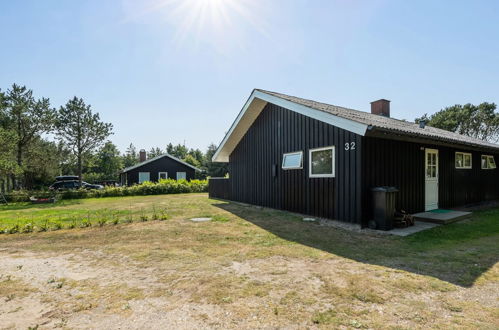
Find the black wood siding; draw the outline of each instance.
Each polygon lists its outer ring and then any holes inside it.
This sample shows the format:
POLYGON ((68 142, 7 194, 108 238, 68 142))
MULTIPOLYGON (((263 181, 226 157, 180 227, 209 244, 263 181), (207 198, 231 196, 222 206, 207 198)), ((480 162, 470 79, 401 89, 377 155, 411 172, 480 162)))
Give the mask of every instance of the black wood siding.
POLYGON ((269 103, 250 128, 229 157, 229 168, 232 200, 327 218, 336 219, 349 222, 361 222, 361 159, 362 142, 361 137, 355 134, 269 103), (309 149, 335 145, 335 178, 309 178, 309 149), (303 169, 293 170, 281 170, 283 153, 303 151, 303 169), (351 144, 355 142, 355 150, 345 150, 345 143, 351 144))
POLYGON ((210 178, 208 183, 209 197, 212 198, 217 198, 229 200, 231 199, 231 186, 230 179, 228 178, 210 178))
POLYGON ((363 137, 363 207, 365 211, 363 218, 363 224, 371 217, 372 199, 370 189, 377 186, 396 186, 399 190, 396 201, 396 207, 411 213, 424 211, 425 203, 425 148, 439 149, 439 208, 450 208, 490 200, 499 199, 499 169, 491 170, 481 170, 481 154, 494 155, 496 162, 499 161, 499 154, 466 150, 435 145, 368 137, 363 137), (472 153, 473 169, 455 169, 455 151, 472 153))
POLYGON ((176 172, 186 172, 186 179, 191 180, 195 178, 195 170, 192 168, 176 161, 168 157, 162 157, 162 158, 143 165, 127 172, 122 174, 127 176, 128 185, 138 184, 138 172, 150 172, 150 178, 152 182, 157 182, 158 178, 159 172, 167 172, 170 179, 176 179, 176 172))

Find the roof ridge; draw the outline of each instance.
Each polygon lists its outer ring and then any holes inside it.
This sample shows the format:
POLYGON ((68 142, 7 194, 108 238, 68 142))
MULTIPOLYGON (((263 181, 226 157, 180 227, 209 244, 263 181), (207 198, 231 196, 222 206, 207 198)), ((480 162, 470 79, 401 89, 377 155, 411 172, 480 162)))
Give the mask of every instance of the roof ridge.
POLYGON ((123 169, 120 173, 124 173, 141 166, 157 160, 164 157, 168 157, 178 162, 194 169, 195 170, 200 171, 202 170, 198 168, 174 156, 166 152, 162 154, 139 163, 128 167, 123 169))

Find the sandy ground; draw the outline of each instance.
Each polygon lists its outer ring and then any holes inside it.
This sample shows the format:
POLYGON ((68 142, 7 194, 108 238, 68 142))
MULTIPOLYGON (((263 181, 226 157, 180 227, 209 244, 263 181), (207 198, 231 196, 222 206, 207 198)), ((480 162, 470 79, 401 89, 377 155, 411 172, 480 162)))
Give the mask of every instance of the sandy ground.
MULTIPOLYGON (((84 249, 61 255, 4 249, 0 251, 0 281, 11 281, 13 285, 22 287, 26 291, 11 297, 3 297, 0 306, 0 329, 27 329, 38 325, 38 329, 62 328, 81 329, 194 329, 217 328, 282 328, 283 323, 285 328, 316 328, 311 322, 297 323, 287 323, 280 320, 261 319, 257 312, 252 316, 247 314, 241 320, 235 310, 218 304, 202 303, 191 298, 197 293, 189 286, 165 284, 164 280, 154 268, 146 268, 124 256, 111 255, 84 249), (125 293, 135 290, 146 293, 130 299, 115 293, 125 289, 125 293), (171 293, 167 291, 174 287, 171 293)), ((347 259, 334 259, 317 261, 273 256, 263 259, 255 259, 243 262, 234 262, 214 272, 221 276, 228 274, 263 283, 280 284, 313 294, 321 291, 326 277, 336 288, 347 288, 349 284, 345 278, 337 275, 346 272, 352 274, 368 271, 369 267, 360 267, 347 259)), ((498 283, 490 283, 483 286, 454 290, 446 295, 446 301, 477 302, 488 308, 499 308, 498 283)), ((452 310, 436 306, 434 302, 443 297, 433 294, 406 294, 402 299, 410 301, 418 301, 444 318, 454 317, 452 310)), ((383 315, 403 308, 399 299, 377 306, 373 312, 383 315)), ((241 302, 248 308, 259 309, 263 301, 256 296, 241 302)), ((265 298, 267 302, 282 299, 284 295, 277 290, 265 298)), ((184 275, 190 283, 200 280, 192 272, 184 275)), ((401 327, 411 327, 411 321, 402 319, 397 322, 401 327)), ((404 275, 397 272, 389 273, 390 278, 404 275)), ((394 315, 384 315, 389 319, 398 317, 394 315)))

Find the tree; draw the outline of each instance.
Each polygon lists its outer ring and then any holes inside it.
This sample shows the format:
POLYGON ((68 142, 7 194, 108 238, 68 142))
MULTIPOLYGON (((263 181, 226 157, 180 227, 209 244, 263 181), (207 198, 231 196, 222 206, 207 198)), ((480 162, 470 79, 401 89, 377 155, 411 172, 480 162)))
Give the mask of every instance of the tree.
POLYGON ((25 159, 23 168, 24 170, 24 177, 25 181, 24 184, 27 189, 32 189, 53 183, 54 177, 60 174, 58 148, 57 143, 53 141, 49 141, 38 136, 31 142, 25 152, 25 159))
POLYGON ((1 97, 5 99, 4 124, 11 128, 15 133, 15 144, 17 165, 22 168, 23 162, 23 154, 30 142, 40 135, 50 131, 53 127, 55 115, 55 110, 50 107, 50 103, 48 98, 43 98, 35 101, 31 91, 24 86, 13 84, 12 88, 8 90, 6 95, 1 97))
POLYGON ((201 163, 195 158, 190 154, 188 154, 184 160, 187 163, 195 167, 199 168, 201 165, 201 163))
POLYGON ((82 155, 87 152, 91 152, 102 144, 112 132, 112 124, 101 122, 100 117, 98 113, 93 113, 90 105, 86 105, 83 99, 75 97, 69 100, 65 106, 59 108, 56 124, 58 137, 70 146, 77 159, 77 173, 81 185, 82 175, 82 155))
POLYGON ((447 107, 432 115, 424 114, 421 118, 417 118, 416 121, 425 120, 428 125, 450 131, 491 142, 495 142, 499 141, 499 113, 495 112, 497 104, 484 102, 478 105, 469 104, 447 107))
POLYGON ((179 144, 175 146, 173 146, 170 142, 167 147, 167 153, 177 158, 181 159, 185 159, 188 153, 188 148, 183 145, 179 144))
POLYGON ((129 146, 126 150, 124 155, 123 156, 123 165, 125 168, 128 167, 132 166, 138 163, 138 156, 136 148, 131 142, 129 146))
POLYGON ((199 165, 200 166, 205 163, 205 156, 201 150, 197 149, 190 149, 188 153, 188 155, 192 156, 198 163, 199 165))
POLYGON ((164 154, 163 150, 160 149, 162 148, 157 147, 155 148, 151 148, 151 149, 147 154, 147 158, 150 159, 161 155, 164 154))
POLYGON ((0 126, 0 182, 3 187, 3 181, 8 179, 9 177, 16 176, 22 173, 21 169, 18 165, 16 161, 14 152, 16 144, 15 143, 15 132, 11 131, 5 129, 0 126))
POLYGON ((115 180, 119 172, 123 166, 123 161, 120 155, 118 148, 111 141, 107 141, 98 152, 96 156, 96 160, 94 170, 94 172, 99 173, 102 177, 103 180, 115 180))
POLYGON ((224 177, 228 172, 228 168, 227 163, 217 163, 212 161, 213 156, 215 153, 217 149, 216 145, 212 143, 208 147, 205 158, 206 160, 205 166, 207 173, 208 176, 215 177, 224 177))

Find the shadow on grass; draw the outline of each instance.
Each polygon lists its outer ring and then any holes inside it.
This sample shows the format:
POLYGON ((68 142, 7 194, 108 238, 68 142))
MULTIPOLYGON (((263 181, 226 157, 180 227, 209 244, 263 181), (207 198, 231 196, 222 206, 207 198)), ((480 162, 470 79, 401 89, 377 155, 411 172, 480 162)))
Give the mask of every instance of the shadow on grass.
POLYGON ((364 263, 383 266, 432 277, 464 287, 471 287, 481 275, 495 265, 499 258, 499 209, 476 212, 470 221, 438 227, 406 237, 397 237, 353 232, 301 221, 301 217, 284 211, 264 209, 229 202, 215 205, 287 241, 291 241, 336 255, 364 263))

